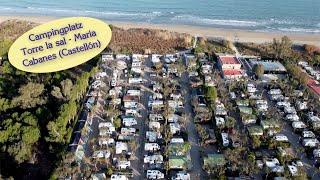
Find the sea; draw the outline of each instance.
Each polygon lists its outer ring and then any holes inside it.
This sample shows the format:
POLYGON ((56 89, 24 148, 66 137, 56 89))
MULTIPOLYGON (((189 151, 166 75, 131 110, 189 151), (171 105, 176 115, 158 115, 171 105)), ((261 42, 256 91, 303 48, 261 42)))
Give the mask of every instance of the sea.
POLYGON ((0 0, 0 15, 37 16, 52 16, 56 17, 79 16, 86 16, 93 17, 109 21, 134 22, 156 24, 191 25, 195 26, 221 28, 239 29, 264 32, 306 33, 310 34, 320 34, 320 0, 0 0))

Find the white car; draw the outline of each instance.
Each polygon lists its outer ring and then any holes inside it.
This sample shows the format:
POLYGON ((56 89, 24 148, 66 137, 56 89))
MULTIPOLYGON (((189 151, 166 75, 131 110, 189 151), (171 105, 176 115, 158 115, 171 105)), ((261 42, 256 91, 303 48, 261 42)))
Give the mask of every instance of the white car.
POLYGON ((150 179, 163 179, 164 177, 164 173, 163 173, 158 170, 147 170, 147 178, 150 179))

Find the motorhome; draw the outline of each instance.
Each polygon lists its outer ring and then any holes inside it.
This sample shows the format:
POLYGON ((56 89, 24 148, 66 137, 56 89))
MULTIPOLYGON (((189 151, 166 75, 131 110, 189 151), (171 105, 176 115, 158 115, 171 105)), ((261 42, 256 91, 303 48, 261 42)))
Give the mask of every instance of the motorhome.
POLYGON ((126 109, 125 111, 125 115, 128 116, 135 116, 139 115, 138 111, 135 109, 126 109))
POLYGON ((137 125, 137 121, 134 117, 128 116, 122 118, 122 123, 123 125, 128 127, 132 126, 137 125))
POLYGON ((128 79, 129 84, 139 84, 143 83, 143 79, 141 78, 129 78, 129 81, 128 79))
POLYGON ((131 90, 131 89, 127 91, 127 95, 132 96, 140 96, 141 95, 141 91, 139 90, 131 90))
POLYGON ((154 155, 149 155, 151 156, 145 155, 144 158, 144 163, 153 164, 163 163, 164 158, 163 157, 161 154, 156 154, 154 155))
POLYGON ((147 170, 147 175, 146 175, 148 179, 163 179, 164 177, 164 173, 160 172, 162 171, 156 170, 147 170))
POLYGON ((134 128, 130 128, 124 127, 126 128, 121 128, 121 134, 124 135, 134 135, 136 133, 136 129, 134 128))
POLYGON ((282 94, 281 90, 279 89, 272 89, 267 93, 270 95, 278 95, 282 94))
POLYGON ((179 172, 170 179, 172 180, 191 180, 190 175, 189 173, 182 171, 179 172))
POLYGON ((114 154, 119 154, 128 152, 128 144, 124 142, 116 142, 116 148, 115 146, 116 153, 114 154))
POLYGON ((123 169, 128 169, 132 166, 131 165, 130 161, 119 161, 117 164, 117 168, 122 170, 123 169))
POLYGON ((302 145, 305 147, 315 147, 319 145, 319 141, 315 138, 305 138, 304 140, 303 138, 302 145))
POLYGON ((228 133, 221 133, 222 140, 223 142, 223 146, 225 147, 229 146, 229 137, 228 133))
POLYGON ((156 143, 145 143, 144 150, 147 151, 153 152, 156 151, 160 150, 160 146, 156 143))

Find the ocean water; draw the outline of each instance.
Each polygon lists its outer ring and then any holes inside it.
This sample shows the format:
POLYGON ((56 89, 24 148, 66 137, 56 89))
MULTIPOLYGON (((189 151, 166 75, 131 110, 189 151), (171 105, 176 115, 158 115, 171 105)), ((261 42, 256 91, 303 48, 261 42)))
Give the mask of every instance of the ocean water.
POLYGON ((141 22, 155 24, 191 25, 196 26, 226 28, 233 28, 257 31, 269 31, 299 33, 307 33, 320 34, 320 0, 52 0, 48 1, 42 0, 0 0, 0 15, 51 16, 65 17, 66 16, 85 16, 94 17, 106 20, 129 22, 141 22))

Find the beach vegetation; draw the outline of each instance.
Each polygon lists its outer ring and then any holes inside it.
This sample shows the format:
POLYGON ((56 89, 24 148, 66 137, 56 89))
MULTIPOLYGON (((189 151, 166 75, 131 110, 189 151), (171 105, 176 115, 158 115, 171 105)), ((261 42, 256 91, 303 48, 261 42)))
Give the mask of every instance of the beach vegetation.
POLYGON ((196 54, 201 53, 206 53, 210 54, 219 53, 234 54, 235 52, 231 49, 230 44, 230 42, 226 40, 213 40, 211 39, 209 40, 205 38, 199 38, 199 41, 197 46, 194 50, 194 51, 196 54))
POLYGON ((192 45, 192 36, 187 34, 171 32, 163 30, 155 30, 139 28, 135 28, 127 30, 113 26, 112 31, 113 35, 109 47, 114 53, 122 53, 127 54, 138 53, 142 54, 146 52, 151 53, 157 53, 162 54, 176 52, 180 50, 184 50, 192 45))
POLYGON ((0 40, 0 57, 4 57, 8 51, 12 43, 12 42, 11 40, 3 39, 4 40, 0 40))

